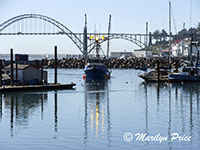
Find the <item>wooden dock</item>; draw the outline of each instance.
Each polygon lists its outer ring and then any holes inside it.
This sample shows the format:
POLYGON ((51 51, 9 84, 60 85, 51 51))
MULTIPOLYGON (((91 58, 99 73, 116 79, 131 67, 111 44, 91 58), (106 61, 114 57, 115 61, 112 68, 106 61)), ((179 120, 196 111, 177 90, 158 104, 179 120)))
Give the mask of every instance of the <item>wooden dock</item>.
POLYGON ((0 87, 0 92, 15 92, 20 91, 18 92, 29 91, 44 91, 59 90, 74 89, 73 87, 77 85, 73 83, 67 84, 62 84, 56 83, 58 84, 49 83, 51 84, 43 85, 28 85, 20 86, 22 85, 18 86, 10 86, 0 87))

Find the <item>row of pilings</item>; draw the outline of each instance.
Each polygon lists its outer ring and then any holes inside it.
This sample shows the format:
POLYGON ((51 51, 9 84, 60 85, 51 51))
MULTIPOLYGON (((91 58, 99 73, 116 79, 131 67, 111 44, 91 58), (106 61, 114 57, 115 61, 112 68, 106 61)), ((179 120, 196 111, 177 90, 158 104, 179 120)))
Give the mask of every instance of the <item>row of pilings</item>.
MULTIPOLYGON (((146 58, 125 58, 119 59, 121 58, 116 58, 104 59, 104 63, 108 68, 113 69, 136 69, 143 68, 147 66, 149 67, 147 68, 156 68, 158 60, 159 60, 160 65, 161 69, 162 67, 165 68, 169 67, 169 62, 167 58, 159 57, 155 58, 148 58, 146 66, 146 58)), ((65 58, 57 60, 57 64, 58 68, 75 69, 80 69, 84 68, 85 64, 85 59, 69 58, 65 58)), ((171 65, 173 67, 182 67, 184 64, 184 58, 172 58, 171 65)), ((44 62, 44 67, 47 68, 54 68, 55 64, 54 61, 55 63, 54 59, 49 59, 51 60, 45 59, 44 62)))
MULTIPOLYGON (((10 52, 10 60, 6 62, 7 61, 0 59, 0 86, 1 88, 3 84, 5 87, 5 83, 4 85, 3 82, 2 78, 3 78, 2 74, 6 72, 4 72, 5 65, 7 62, 7 66, 9 62, 10 66, 10 86, 18 86, 18 63, 20 64, 19 62, 15 61, 14 62, 13 56, 13 50, 11 47, 10 52), (14 70, 15 72, 15 78, 14 75, 14 70), (15 67, 14 69, 14 64, 15 62, 15 67)), ((43 67, 45 66, 45 62, 47 62, 43 60, 45 59, 43 59, 39 61, 34 61, 35 63, 30 62, 30 61, 25 63, 26 64, 35 65, 39 70, 40 68, 41 78, 40 84, 42 84, 43 80, 43 67)), ((53 69, 54 67, 54 84, 57 84, 58 80, 57 82, 57 67, 58 69, 57 62, 57 46, 55 46, 54 49, 54 61, 53 65, 54 63, 53 69)), ((24 64, 24 62, 22 63, 24 64)))

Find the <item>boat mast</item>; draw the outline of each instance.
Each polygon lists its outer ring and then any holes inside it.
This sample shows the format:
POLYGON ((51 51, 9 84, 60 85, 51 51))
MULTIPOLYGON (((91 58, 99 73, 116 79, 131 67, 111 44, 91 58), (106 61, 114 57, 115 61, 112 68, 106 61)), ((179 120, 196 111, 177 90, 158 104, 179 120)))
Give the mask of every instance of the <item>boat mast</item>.
POLYGON ((111 23, 111 15, 109 15, 109 21, 108 30, 108 34, 107 47, 107 60, 109 57, 109 51, 110 41, 110 37, 111 23))
POLYGON ((98 60, 100 56, 99 53, 100 49, 100 45, 98 40, 96 40, 96 57, 98 60))
POLYGON ((146 40, 145 47, 146 45, 145 49, 146 57, 146 63, 145 61, 146 65, 146 70, 147 72, 148 64, 148 58, 147 54, 148 40, 148 22, 146 22, 146 40))
POLYGON ((192 57, 193 59, 192 55, 193 51, 193 34, 191 32, 191 37, 190 50, 190 66, 193 66, 193 62, 192 57))
POLYGON ((169 68, 171 65, 171 1, 169 1, 169 54, 168 52, 169 56, 169 68))
POLYGON ((83 54, 86 59, 87 56, 87 52, 88 54, 87 49, 87 16, 85 13, 85 24, 83 32, 83 54))

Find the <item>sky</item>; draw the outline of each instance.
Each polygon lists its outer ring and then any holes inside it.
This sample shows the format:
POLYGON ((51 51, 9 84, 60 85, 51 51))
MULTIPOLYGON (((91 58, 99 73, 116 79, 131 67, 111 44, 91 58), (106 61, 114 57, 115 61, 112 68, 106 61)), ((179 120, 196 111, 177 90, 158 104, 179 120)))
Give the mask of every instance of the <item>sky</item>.
MULTIPOLYGON (((145 33, 145 23, 149 22, 149 31, 153 32, 158 29, 160 30, 164 29, 168 32, 168 13, 169 5, 168 7, 169 0, 103 0, 99 1, 89 0, 0 0, 0 24, 9 19, 18 15, 33 13, 44 15, 55 19, 63 24, 73 32, 83 32, 84 20, 84 14, 87 14, 88 24, 88 32, 94 32, 94 25, 96 28, 97 32, 107 32, 108 26, 108 19, 110 13, 112 15, 111 28, 111 33, 145 33)), ((13 48, 15 53, 40 54, 49 54, 53 53, 53 48, 56 44, 58 47, 58 53, 63 54, 80 54, 80 52, 73 42, 66 36, 0 36, 0 53, 9 53, 9 49, 13 48)), ((172 31, 175 35, 175 30, 174 23, 178 31, 183 28, 183 23, 185 23, 187 28, 196 27, 200 19, 200 0, 171 0, 173 14, 172 31)), ((111 40, 110 47, 111 52, 120 51, 132 51, 139 48, 138 46, 128 41, 122 40, 111 40)), ((106 52, 106 42, 101 46, 106 52)))

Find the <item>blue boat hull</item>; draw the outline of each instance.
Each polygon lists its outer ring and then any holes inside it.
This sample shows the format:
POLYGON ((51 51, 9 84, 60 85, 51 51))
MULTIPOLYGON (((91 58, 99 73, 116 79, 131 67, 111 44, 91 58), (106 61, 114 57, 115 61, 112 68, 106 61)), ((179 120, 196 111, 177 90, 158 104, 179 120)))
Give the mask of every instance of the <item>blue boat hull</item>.
POLYGON ((196 76, 184 75, 176 75, 173 74, 169 75, 169 81, 174 82, 199 82, 200 80, 200 76, 196 76))
POLYGON ((91 69, 92 70, 85 70, 85 79, 88 80, 102 80, 107 79, 107 74, 104 70, 100 70, 96 69, 95 70, 91 69))

